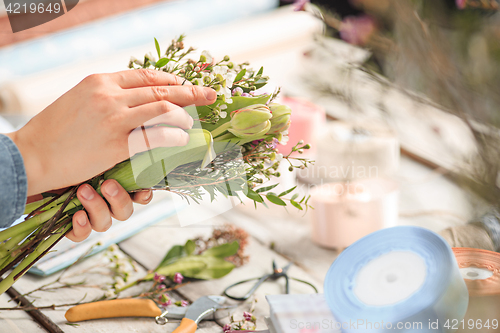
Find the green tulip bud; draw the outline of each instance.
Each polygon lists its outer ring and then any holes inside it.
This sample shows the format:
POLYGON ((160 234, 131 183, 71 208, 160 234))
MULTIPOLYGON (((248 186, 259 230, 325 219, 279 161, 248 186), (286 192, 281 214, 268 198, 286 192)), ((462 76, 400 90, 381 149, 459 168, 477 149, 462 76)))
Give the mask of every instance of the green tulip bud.
POLYGON ((291 116, 292 110, 288 106, 275 103, 271 103, 269 106, 270 110, 272 113, 271 123, 271 127, 267 133, 270 134, 277 134, 282 132, 288 129, 291 123, 291 116))
POLYGON ((262 136, 268 132, 271 126, 270 120, 272 115, 269 109, 266 105, 256 104, 231 112, 231 118, 229 132, 238 137, 243 138, 257 137, 262 136))

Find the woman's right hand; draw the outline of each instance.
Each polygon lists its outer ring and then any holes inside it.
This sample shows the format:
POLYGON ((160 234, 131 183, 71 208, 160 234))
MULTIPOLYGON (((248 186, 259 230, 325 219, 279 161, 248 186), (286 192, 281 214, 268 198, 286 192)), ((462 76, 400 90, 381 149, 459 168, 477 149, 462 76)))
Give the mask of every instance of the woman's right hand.
POLYGON ((89 76, 46 108, 21 129, 8 135, 18 147, 23 157, 28 179, 28 195, 38 194, 56 188, 61 188, 79 184, 108 169, 141 150, 144 134, 140 131, 132 130, 146 123, 146 134, 151 148, 159 147, 180 146, 187 144, 190 138, 184 130, 192 128, 193 120, 182 107, 190 105, 209 105, 216 101, 216 93, 213 89, 189 84, 183 85, 184 79, 164 72, 142 69, 125 71, 109 74, 97 74, 89 76), (151 126, 162 123, 173 127, 151 126))

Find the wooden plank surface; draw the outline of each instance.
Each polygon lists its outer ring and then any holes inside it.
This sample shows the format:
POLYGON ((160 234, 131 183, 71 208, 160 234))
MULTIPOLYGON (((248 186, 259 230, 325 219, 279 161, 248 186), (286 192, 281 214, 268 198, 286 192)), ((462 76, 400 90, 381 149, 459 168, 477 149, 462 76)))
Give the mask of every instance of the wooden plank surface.
MULTIPOLYGON (((18 333, 37 332, 45 332, 45 330, 37 323, 26 313, 23 311, 19 311, 0 311, 0 332, 18 333)), ((10 297, 6 294, 0 294, 0 307, 12 307, 17 306, 15 302, 11 301, 10 297)))

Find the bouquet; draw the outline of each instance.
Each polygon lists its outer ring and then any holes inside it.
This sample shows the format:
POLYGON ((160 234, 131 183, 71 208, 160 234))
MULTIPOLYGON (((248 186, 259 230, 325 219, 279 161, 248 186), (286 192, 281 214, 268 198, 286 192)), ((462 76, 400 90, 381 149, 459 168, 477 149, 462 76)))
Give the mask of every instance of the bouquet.
MULTIPOLYGON (((300 163, 291 163, 292 156, 282 156, 276 148, 278 143, 286 144, 291 112, 289 107, 275 103, 279 89, 272 94, 258 93, 258 89, 264 86, 269 78, 263 75, 263 67, 256 71, 251 68, 248 63, 234 64, 227 55, 217 63, 206 50, 195 60, 189 58, 194 49, 184 47, 184 36, 180 36, 162 53, 155 38, 157 58, 149 53, 141 61, 133 57, 129 64, 130 69, 149 68, 174 74, 194 84, 210 87, 217 91, 218 98, 212 105, 186 108, 195 120, 195 126, 189 131, 190 141, 185 147, 156 148, 137 154, 86 182, 100 193, 100 184, 107 179, 115 179, 127 191, 132 192, 147 189, 166 190, 196 202, 209 195, 212 201, 221 195, 225 197, 244 195, 254 201, 254 205, 270 203, 281 206, 287 206, 287 201, 298 210, 308 209, 308 197, 293 193, 295 187, 276 194, 271 190, 279 184, 258 187, 273 176, 280 177, 278 166, 283 159, 290 163, 289 170, 307 167, 311 161, 303 158, 295 158, 300 163)), ((75 194, 79 184, 58 195, 44 193, 44 199, 27 205, 23 222, 0 232, 0 276, 13 269, 0 283, 0 294, 4 292, 72 229, 72 215, 83 208, 75 194)), ((310 146, 300 141, 291 151, 301 153, 310 146)))

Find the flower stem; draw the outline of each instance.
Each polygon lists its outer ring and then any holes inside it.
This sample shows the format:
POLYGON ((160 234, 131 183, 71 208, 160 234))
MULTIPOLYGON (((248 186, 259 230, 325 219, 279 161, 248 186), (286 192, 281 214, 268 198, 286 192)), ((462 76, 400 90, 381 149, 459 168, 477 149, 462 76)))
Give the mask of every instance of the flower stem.
POLYGON ((0 294, 3 294, 7 289, 11 287, 13 283, 25 273, 36 261, 36 259, 43 255, 48 250, 65 235, 68 230, 73 226, 69 223, 59 228, 57 232, 53 234, 44 241, 16 267, 7 277, 0 282, 0 294))
MULTIPOLYGON (((35 230, 38 226, 47 221, 56 214, 60 207, 60 205, 58 205, 40 214, 33 216, 27 220, 16 225, 6 229, 0 232, 0 242, 2 242, 18 235, 19 234, 24 234, 31 231, 35 230)), ((81 206, 80 202, 77 198, 73 198, 64 210, 64 212, 77 207, 81 206)))
POLYGON ((211 133, 214 138, 228 130, 231 126, 231 123, 229 122, 226 123, 220 126, 212 131, 211 132, 211 133))

